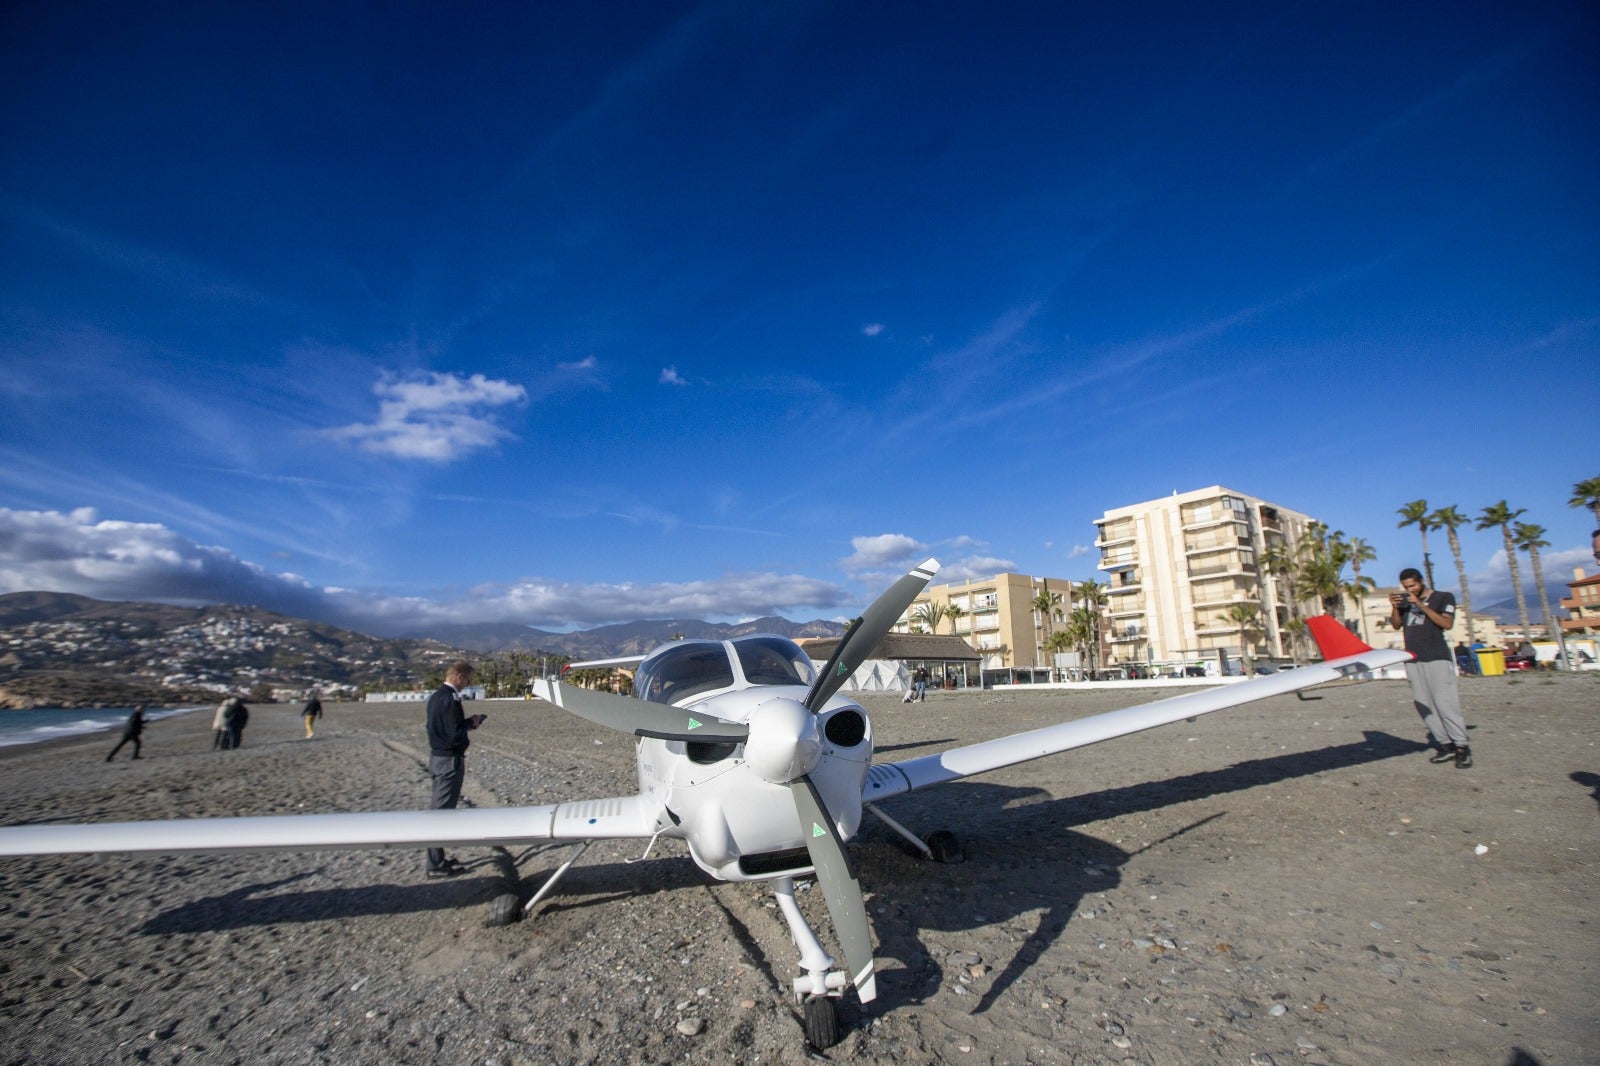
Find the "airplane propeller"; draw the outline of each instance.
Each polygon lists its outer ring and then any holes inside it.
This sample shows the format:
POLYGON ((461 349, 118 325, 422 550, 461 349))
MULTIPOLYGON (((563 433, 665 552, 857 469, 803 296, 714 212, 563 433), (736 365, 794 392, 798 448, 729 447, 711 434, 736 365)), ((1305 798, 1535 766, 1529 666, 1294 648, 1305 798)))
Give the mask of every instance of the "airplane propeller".
MULTIPOLYGON (((859 1000, 868 1003, 876 997, 872 938, 860 882, 819 791, 807 774, 790 783, 806 844, 859 1000)), ((930 558, 912 569, 869 606, 849 627, 804 700, 805 707, 815 714, 869 656, 939 569, 939 562, 930 558)))

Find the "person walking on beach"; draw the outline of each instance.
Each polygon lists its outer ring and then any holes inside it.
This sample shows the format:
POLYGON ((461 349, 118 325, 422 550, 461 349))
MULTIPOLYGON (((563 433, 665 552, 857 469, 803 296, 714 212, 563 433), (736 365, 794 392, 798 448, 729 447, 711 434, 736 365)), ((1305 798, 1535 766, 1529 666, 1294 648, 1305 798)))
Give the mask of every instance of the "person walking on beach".
MULTIPOLYGON (((467 660, 456 660, 447 669, 444 682, 429 698, 426 711, 426 729, 430 748, 429 768, 432 784, 431 809, 456 809, 465 777, 465 753, 470 743, 469 732, 479 727, 487 716, 480 714, 469 717, 464 714, 460 697, 460 691, 470 684, 475 669, 467 660)), ((441 848, 429 848, 427 852, 426 877, 431 878, 452 877, 464 872, 466 868, 441 848)))
POLYGON ((318 693, 314 689, 309 699, 302 710, 302 716, 304 720, 305 735, 307 739, 314 737, 314 724, 316 719, 322 716, 322 707, 318 693))
POLYGON ((919 666, 914 674, 914 686, 917 700, 925 703, 929 674, 925 666, 919 666))
POLYGON ((1405 649, 1413 654, 1415 660, 1405 665, 1415 707, 1426 723, 1435 751, 1430 761, 1437 763, 1453 762, 1458 769, 1471 768, 1473 760, 1461 707, 1456 665, 1444 634, 1454 625, 1456 604, 1454 594, 1426 589, 1420 571, 1409 567, 1399 574, 1402 592, 1391 595, 1390 625, 1403 632, 1405 649))
POLYGON ((141 738, 145 723, 144 719, 145 705, 141 704, 136 706, 127 720, 120 740, 106 757, 105 762, 111 762, 124 745, 131 741, 134 745, 132 759, 141 759, 141 738))
POLYGON ((235 696, 231 701, 232 713, 228 715, 229 731, 229 747, 236 749, 242 747, 242 735, 249 718, 249 709, 241 697, 235 696))
POLYGON ((226 750, 231 746, 231 734, 229 718, 229 714, 232 704, 232 697, 227 697, 219 703, 213 718, 213 751, 226 750))

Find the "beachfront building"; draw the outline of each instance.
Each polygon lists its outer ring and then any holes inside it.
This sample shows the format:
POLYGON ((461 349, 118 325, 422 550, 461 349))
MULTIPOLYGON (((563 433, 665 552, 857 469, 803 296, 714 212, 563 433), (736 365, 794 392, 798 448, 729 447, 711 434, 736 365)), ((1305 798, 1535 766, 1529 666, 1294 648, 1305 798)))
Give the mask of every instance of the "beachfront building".
POLYGON ((936 631, 962 638, 982 656, 980 669, 987 680, 1047 680, 1053 660, 1045 645, 1051 632, 1065 623, 1053 616, 1046 618, 1035 607, 1035 599, 1042 593, 1060 597, 1059 610, 1063 618, 1070 613, 1072 582, 1061 577, 1039 577, 1009 572, 963 582, 928 586, 893 627, 896 633, 928 632, 924 620, 930 607, 940 619, 936 631))
MULTIPOLYGON (((846 691, 905 691, 918 668, 926 670, 930 688, 973 688, 979 684, 981 655, 957 636, 891 632, 881 639, 852 678, 856 685, 846 691), (891 670, 880 669, 887 664, 891 670)), ((814 662, 820 665, 828 662, 841 638, 800 638, 796 641, 814 662)))
POLYGON ((1559 623, 1565 636, 1600 637, 1600 574, 1588 575, 1580 568, 1574 568, 1572 581, 1568 583, 1569 596, 1561 599, 1560 605, 1570 616, 1559 623))
POLYGON ((1107 574, 1110 663, 1129 667, 1164 668, 1236 657, 1246 648, 1252 658, 1291 658, 1308 650, 1294 647, 1289 621, 1306 615, 1305 606, 1290 602, 1283 579, 1263 572, 1259 563, 1264 552, 1278 548, 1292 555, 1313 519, 1307 515, 1225 487, 1217 485, 1108 510, 1096 523, 1101 559, 1098 568, 1107 574), (1259 623, 1248 631, 1228 617, 1231 608, 1240 604, 1259 607, 1259 623))

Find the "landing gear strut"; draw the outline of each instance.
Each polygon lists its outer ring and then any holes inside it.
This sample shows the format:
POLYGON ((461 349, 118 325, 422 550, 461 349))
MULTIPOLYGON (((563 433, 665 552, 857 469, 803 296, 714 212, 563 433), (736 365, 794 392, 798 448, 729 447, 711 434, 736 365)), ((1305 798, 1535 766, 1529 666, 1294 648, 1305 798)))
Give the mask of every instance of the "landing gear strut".
POLYGON ((771 882, 778 906, 788 925, 791 937, 800 953, 800 965, 805 972, 793 980, 793 991, 802 1004, 804 1028, 807 1042, 816 1049, 825 1049, 838 1043, 839 1035, 835 1000, 850 981, 845 971, 833 969, 834 961, 825 951, 802 915, 794 896, 795 889, 793 877, 778 877, 771 882))

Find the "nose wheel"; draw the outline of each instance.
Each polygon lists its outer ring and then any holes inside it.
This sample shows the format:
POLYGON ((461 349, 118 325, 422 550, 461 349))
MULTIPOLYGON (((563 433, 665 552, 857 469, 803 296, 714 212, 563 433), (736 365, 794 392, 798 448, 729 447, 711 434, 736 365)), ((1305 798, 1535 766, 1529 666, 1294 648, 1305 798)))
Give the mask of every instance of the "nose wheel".
POLYGON ((803 1021, 806 1042, 815 1049, 825 1050, 837 1044, 840 1038, 837 1011, 834 999, 827 996, 812 996, 803 1001, 803 1021))

